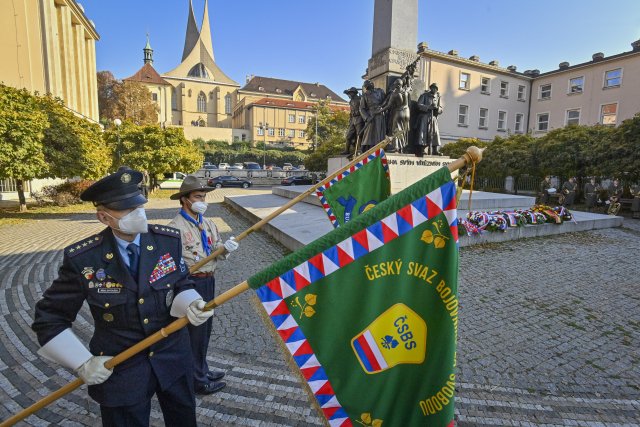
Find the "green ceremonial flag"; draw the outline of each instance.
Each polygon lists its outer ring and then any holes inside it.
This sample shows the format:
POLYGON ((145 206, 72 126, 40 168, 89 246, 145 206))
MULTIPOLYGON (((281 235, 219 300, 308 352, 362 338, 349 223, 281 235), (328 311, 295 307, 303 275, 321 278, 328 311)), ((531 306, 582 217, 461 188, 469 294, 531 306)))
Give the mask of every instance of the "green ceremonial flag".
POLYGON ((457 288, 458 244, 455 187, 445 167, 408 188, 249 279, 281 338, 291 354, 331 426, 453 426, 454 410, 455 358, 458 312, 457 288))
POLYGON ((390 194, 390 181, 387 160, 383 150, 379 149, 371 154, 316 190, 316 194, 320 199, 321 203, 334 227, 338 227, 360 215, 388 198, 390 194))

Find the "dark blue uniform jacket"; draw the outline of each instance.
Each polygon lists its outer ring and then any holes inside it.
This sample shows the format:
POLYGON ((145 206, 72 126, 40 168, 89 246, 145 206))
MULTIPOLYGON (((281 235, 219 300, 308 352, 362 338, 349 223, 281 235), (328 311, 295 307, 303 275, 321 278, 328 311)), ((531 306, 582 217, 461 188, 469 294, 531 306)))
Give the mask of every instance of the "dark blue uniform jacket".
MULTIPOLYGON (((139 272, 137 281, 132 277, 122 259, 110 228, 66 248, 58 277, 44 293, 42 299, 36 304, 35 319, 32 327, 42 346, 71 325, 85 300, 88 304, 93 317, 95 329, 89 348, 93 355, 116 355, 176 320, 169 313, 174 296, 187 289, 193 289, 193 282, 187 279, 188 271, 181 259, 182 248, 179 231, 167 226, 150 225, 148 233, 141 234, 139 272)), ((113 374, 105 383, 89 387, 90 396, 104 406, 128 406, 150 398, 154 391, 148 389, 150 374, 155 374, 162 389, 166 389, 182 375, 192 376, 191 354, 187 329, 183 328, 116 367, 113 374)))

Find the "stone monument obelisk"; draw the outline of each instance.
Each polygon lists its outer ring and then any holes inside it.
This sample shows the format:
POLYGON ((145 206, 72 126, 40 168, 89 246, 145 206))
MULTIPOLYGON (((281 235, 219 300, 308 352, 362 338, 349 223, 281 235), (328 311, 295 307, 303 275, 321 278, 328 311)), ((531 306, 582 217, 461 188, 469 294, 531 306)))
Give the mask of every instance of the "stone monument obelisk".
POLYGON ((401 76, 407 66, 415 60, 417 56, 418 0, 375 0, 372 47, 372 56, 368 63, 368 67, 364 78, 372 80, 375 86, 388 91, 391 81, 397 77, 401 76))

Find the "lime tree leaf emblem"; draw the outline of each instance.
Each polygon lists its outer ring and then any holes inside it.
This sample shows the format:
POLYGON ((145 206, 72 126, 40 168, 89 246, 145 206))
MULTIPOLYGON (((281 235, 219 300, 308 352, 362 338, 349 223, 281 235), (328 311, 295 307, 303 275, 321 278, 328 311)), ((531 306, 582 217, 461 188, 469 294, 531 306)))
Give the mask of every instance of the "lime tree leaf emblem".
POLYGON ((435 232, 431 230, 425 230, 421 236, 421 240, 427 244, 433 244, 436 249, 440 249, 445 247, 447 242, 450 238, 442 233, 440 227, 444 226, 443 225, 442 220, 432 222, 432 226, 435 230, 435 232))
POLYGON ((355 421, 364 426, 371 427, 381 427, 383 423, 383 420, 377 419, 373 419, 373 418, 370 413, 363 413, 360 420, 355 421))
POLYGON ((299 318, 301 319, 304 315, 309 318, 316 314, 316 310, 312 307, 317 303, 317 295, 313 294, 308 294, 304 296, 304 303, 301 303, 299 297, 296 297, 291 303, 291 308, 297 308, 300 312, 299 318))

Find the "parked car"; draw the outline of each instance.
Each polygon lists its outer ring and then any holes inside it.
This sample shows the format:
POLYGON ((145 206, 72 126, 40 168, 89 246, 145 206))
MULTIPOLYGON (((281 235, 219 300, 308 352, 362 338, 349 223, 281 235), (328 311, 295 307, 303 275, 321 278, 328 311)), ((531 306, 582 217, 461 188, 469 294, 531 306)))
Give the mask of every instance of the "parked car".
POLYGON ((228 169, 233 169, 240 170, 244 169, 244 167, 242 163, 235 163, 228 169))
POLYGON ((284 163, 282 168, 284 168, 282 169, 286 171, 288 170, 292 170, 294 169, 292 164, 290 163, 284 163))
POLYGON ((246 162, 242 165, 244 165, 244 169, 249 170, 261 170, 262 168, 258 163, 254 162, 246 162))
POLYGON ((218 166, 217 166, 213 164, 207 164, 203 166, 203 169, 208 170, 218 170, 218 166))
POLYGON ((235 187, 248 188, 252 186, 252 181, 232 176, 218 176, 207 180, 209 186, 217 188, 226 187, 235 187))
POLYGON ((230 165, 227 163, 220 163, 218 166, 218 168, 224 170, 224 169, 228 169, 230 165))
POLYGON ((284 179, 281 181, 281 185, 286 186, 305 185, 309 185, 314 184, 314 179, 310 176, 291 176, 293 177, 288 177, 284 179))
POLYGON ((159 181, 159 185, 161 189, 179 189, 183 181, 187 174, 180 172, 174 172, 170 173, 164 173, 163 178, 159 181))

